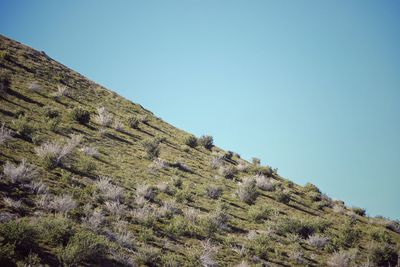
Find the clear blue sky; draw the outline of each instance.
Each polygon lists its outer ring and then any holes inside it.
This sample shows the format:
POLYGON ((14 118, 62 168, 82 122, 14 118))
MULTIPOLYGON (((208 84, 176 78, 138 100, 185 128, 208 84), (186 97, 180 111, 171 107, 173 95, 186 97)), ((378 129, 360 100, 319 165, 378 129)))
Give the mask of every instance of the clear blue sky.
POLYGON ((400 219, 400 1, 308 1, 221 1, 217 0, 121 1, 35 1, 1 0, 0 33, 45 52, 53 58, 154 112, 169 123, 198 135, 211 134, 218 146, 238 152, 245 158, 260 157, 264 163, 279 168, 280 174, 298 183, 312 182, 333 198, 344 200, 348 205, 365 207, 370 215, 380 215, 400 219))

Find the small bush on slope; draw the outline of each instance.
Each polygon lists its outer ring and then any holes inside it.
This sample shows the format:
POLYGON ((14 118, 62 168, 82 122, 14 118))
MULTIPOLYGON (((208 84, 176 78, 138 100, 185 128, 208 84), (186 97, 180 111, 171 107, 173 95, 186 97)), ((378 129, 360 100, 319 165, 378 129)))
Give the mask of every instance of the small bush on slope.
POLYGON ((255 180, 256 178, 256 184, 259 189, 266 191, 274 191, 275 189, 275 185, 271 178, 268 178, 263 175, 256 175, 255 180))
POLYGON ((202 136, 198 139, 198 143, 202 146, 207 149, 211 149, 214 146, 213 141, 213 137, 208 135, 204 135, 202 136))
POLYGON ((103 197, 108 200, 117 201, 122 201, 124 196, 124 192, 123 188, 120 187, 111 183, 111 178, 103 176, 101 176, 95 183, 96 188, 98 189, 103 197))
POLYGON ((90 113, 86 110, 82 108, 78 107, 73 109, 72 109, 69 115, 72 120, 77 122, 81 124, 88 124, 90 120, 90 113))
POLYGON ((9 72, 2 68, 0 71, 0 96, 3 95, 5 95, 9 89, 11 84, 11 78, 9 72))
POLYGON ((0 128, 0 145, 4 144, 8 141, 13 139, 13 131, 10 129, 6 128, 4 123, 3 122, 0 128))
POLYGON ((352 210, 354 213, 360 216, 365 216, 366 214, 366 210, 362 208, 357 207, 353 207, 352 210))
POLYGON ((49 206, 50 209, 65 215, 70 211, 75 208, 76 208, 77 204, 75 200, 73 200, 71 196, 67 195, 61 195, 63 196, 58 196, 54 197, 54 199, 50 201, 49 206))
POLYGON ((33 138, 32 137, 36 129, 31 121, 27 116, 21 116, 23 115, 19 116, 17 120, 13 120, 12 122, 14 127, 14 129, 22 138, 29 139, 29 140, 33 138))
POLYGON ((320 193, 320 191, 318 187, 311 183, 307 183, 304 187, 304 190, 307 192, 315 192, 320 193))
MULTIPOLYGON (((5 256, 9 256, 15 254, 24 256, 28 255, 30 251, 38 251, 38 232, 36 228, 26 219, 22 219, 20 220, 7 222, 7 223, 0 224, 0 249, 8 248, 9 255, 2 255, 5 256)), ((2 258, 4 259, 0 259, 0 262, 10 260, 10 259, 2 258)))
POLYGON ((94 119, 96 123, 103 127, 108 127, 111 125, 113 118, 112 114, 109 113, 105 107, 101 107, 97 109, 97 115, 94 116, 94 119))
POLYGON ((248 178, 244 178, 242 182, 238 184, 238 189, 237 187, 236 193, 240 200, 248 204, 253 204, 255 201, 258 195, 255 178, 250 177, 246 177, 248 178))
POLYGON ((45 117, 52 119, 56 118, 60 116, 60 112, 56 109, 53 108, 49 106, 47 106, 43 108, 43 113, 45 117))
POLYGON ((138 120, 137 116, 133 115, 129 117, 127 121, 129 126, 130 127, 134 129, 138 129, 139 123, 139 118, 138 120))
POLYGON ((237 172, 237 169, 234 167, 230 165, 226 165, 228 166, 220 166, 218 173, 222 176, 228 179, 232 179, 237 172))
POLYGON ((350 267, 351 263, 354 261, 355 257, 354 253, 353 253, 346 251, 337 251, 339 252, 334 252, 327 262, 327 265, 331 267, 350 267))
POLYGON ((197 138, 196 137, 192 135, 188 135, 185 139, 185 141, 184 141, 187 146, 188 144, 188 146, 193 148, 197 146, 198 142, 197 138))
POLYGON ((71 92, 70 88, 64 85, 57 85, 57 90, 58 91, 54 92, 53 96, 57 99, 58 99, 64 96, 67 97, 71 96, 71 92))
POLYGON ((44 167, 50 169, 65 163, 72 154, 77 146, 79 145, 82 139, 82 135, 71 135, 71 138, 63 145, 57 142, 47 142, 43 144, 39 147, 35 148, 36 153, 42 160, 44 167))
POLYGON ((155 140, 146 140, 142 142, 142 145, 144 149, 146 154, 146 158, 151 160, 158 157, 160 153, 160 149, 159 144, 160 143, 155 140))
POLYGON ((355 247, 358 243, 361 237, 362 233, 360 230, 350 223, 347 223, 341 226, 340 226, 338 234, 333 238, 332 243, 333 249, 340 248, 348 248, 355 247))
POLYGON ((9 179, 12 183, 23 183, 30 182, 38 177, 39 174, 37 170, 34 166, 29 164, 24 160, 23 159, 19 165, 15 165, 7 161, 3 167, 3 171, 4 177, 9 179))
POLYGON ((267 207, 263 206, 262 207, 256 206, 252 206, 249 210, 249 215, 252 220, 257 223, 261 223, 264 220, 266 220, 270 218, 273 212, 273 210, 267 207))
POLYGON ((275 193, 276 200, 279 202, 286 204, 290 202, 291 198, 289 193, 285 191, 279 191, 275 193))
POLYGON ((368 250, 368 254, 370 262, 376 266, 388 266, 386 267, 393 266, 397 266, 399 258, 398 252, 394 246, 389 244, 375 243, 373 243, 369 245, 368 250))
POLYGON ((325 247, 328 243, 329 242, 329 238, 322 236, 318 234, 314 234, 310 236, 309 235, 307 242, 311 245, 317 248, 321 249, 325 247))
POLYGON ((213 199, 218 199, 222 194, 222 188, 214 185, 209 185, 205 188, 205 192, 207 196, 213 199))
POLYGON ((60 249, 58 254, 60 260, 64 265, 71 266, 76 266, 88 261, 100 261, 104 256, 107 248, 107 244, 105 239, 87 230, 80 229, 72 236, 68 243, 64 248, 60 249))
POLYGON ((285 218, 276 225, 276 229, 278 233, 286 235, 287 234, 297 234, 303 238, 305 239, 317 232, 324 232, 331 224, 331 223, 324 221, 316 220, 318 221, 302 220, 291 218, 285 218))

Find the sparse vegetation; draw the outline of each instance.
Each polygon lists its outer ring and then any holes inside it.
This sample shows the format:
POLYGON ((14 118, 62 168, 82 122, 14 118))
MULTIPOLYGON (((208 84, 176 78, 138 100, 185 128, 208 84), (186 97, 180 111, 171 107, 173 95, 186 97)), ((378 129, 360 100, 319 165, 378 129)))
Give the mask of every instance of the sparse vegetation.
POLYGON ((170 125, 150 112, 68 69, 41 53, 0 36, 0 72, 8 75, 0 100, 0 266, 7 266, 202 266, 267 266, 271 265, 294 266, 351 266, 395 266, 400 242, 400 223, 381 217, 368 217, 363 209, 350 208, 340 201, 334 201, 310 183, 302 187, 277 174, 277 170, 262 164, 260 159, 248 162, 235 153, 217 147, 210 136, 199 139, 170 125), (34 81, 41 89, 27 87, 34 81), (91 118, 87 120, 83 111, 88 111, 91 118))

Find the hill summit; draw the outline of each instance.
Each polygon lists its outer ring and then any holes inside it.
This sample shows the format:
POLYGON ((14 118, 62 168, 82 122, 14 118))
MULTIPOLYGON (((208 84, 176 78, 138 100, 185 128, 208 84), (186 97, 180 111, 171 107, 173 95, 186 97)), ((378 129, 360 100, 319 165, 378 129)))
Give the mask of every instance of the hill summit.
POLYGON ((215 145, 212 136, 205 135, 198 137, 176 128, 160 119, 151 112, 71 70, 45 54, 0 35, 0 266, 282 266, 399 266, 400 223, 380 217, 370 218, 362 208, 348 207, 341 201, 333 200, 312 184, 300 186, 280 176, 277 170, 255 158, 249 163, 237 153, 222 150, 215 145))

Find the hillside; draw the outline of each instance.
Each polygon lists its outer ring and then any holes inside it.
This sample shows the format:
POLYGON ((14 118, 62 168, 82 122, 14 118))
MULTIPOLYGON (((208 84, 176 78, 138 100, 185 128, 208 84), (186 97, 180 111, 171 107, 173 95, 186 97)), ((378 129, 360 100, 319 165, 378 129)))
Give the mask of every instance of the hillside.
POLYGON ((7 266, 94 266, 330 266, 397 266, 400 240, 400 226, 398 222, 366 216, 364 209, 345 206, 343 202, 333 200, 311 184, 302 187, 280 176, 276 169, 263 165, 256 159, 251 162, 241 159, 239 154, 223 150, 215 146, 211 136, 196 137, 165 122, 138 104, 133 103, 60 64, 45 54, 0 35, 0 118, 2 125, 0 132, 0 266, 7 266))

